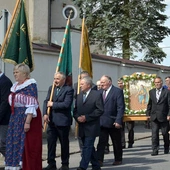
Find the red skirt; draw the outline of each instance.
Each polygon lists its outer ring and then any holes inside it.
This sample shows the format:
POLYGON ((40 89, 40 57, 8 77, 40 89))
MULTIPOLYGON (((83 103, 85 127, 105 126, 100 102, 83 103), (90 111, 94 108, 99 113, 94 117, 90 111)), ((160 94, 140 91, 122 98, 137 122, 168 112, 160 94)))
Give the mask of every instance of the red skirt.
POLYGON ((24 149, 23 158, 23 165, 22 169, 25 170, 42 170, 42 117, 40 109, 38 107, 37 112, 37 116, 38 117, 32 118, 30 126, 30 130, 27 132, 26 133, 24 149))

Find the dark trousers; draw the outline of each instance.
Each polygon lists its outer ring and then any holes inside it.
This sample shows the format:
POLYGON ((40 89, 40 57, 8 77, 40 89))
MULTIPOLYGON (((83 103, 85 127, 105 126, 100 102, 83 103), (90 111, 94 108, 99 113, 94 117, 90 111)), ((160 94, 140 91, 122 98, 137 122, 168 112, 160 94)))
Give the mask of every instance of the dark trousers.
POLYGON ((128 143, 130 144, 134 144, 134 128, 135 122, 133 121, 127 121, 129 122, 124 123, 126 122, 123 122, 121 131, 121 135, 122 141, 121 139, 122 143, 122 146, 125 146, 126 142, 125 144, 125 124, 126 124, 128 131, 128 143))
POLYGON ((48 145, 47 143, 48 151, 48 164, 56 164, 55 157, 56 159, 56 152, 57 140, 59 139, 61 146, 61 164, 64 165, 69 165, 69 134, 70 126, 48 126, 47 133, 47 139, 48 145))
POLYGON ((159 129, 161 129, 163 137, 164 145, 164 149, 169 149, 169 136, 168 132, 169 128, 169 124, 168 120, 167 122, 160 122, 157 120, 153 121, 151 121, 152 131, 152 148, 154 151, 158 151, 159 149, 159 129))
POLYGON ((80 167, 85 169, 86 170, 88 167, 89 162, 91 162, 92 166, 93 169, 96 170, 100 169, 100 165, 99 165, 95 150, 94 146, 95 138, 97 137, 85 137, 81 138, 83 143, 82 150, 82 158, 80 162, 80 167))
POLYGON ((1 152, 4 157, 5 157, 6 145, 6 138, 8 129, 8 125, 0 125, 0 154, 1 152))
POLYGON ((122 155, 123 153, 121 141, 121 129, 111 128, 109 128, 101 127, 101 133, 100 131, 99 141, 97 147, 97 152, 98 160, 102 161, 103 163, 104 157, 104 150, 107 143, 107 136, 109 135, 111 139, 113 146, 115 161, 122 161, 122 155))
POLYGON ((78 142, 80 150, 80 151, 82 154, 83 144, 81 137, 78 137, 78 142))

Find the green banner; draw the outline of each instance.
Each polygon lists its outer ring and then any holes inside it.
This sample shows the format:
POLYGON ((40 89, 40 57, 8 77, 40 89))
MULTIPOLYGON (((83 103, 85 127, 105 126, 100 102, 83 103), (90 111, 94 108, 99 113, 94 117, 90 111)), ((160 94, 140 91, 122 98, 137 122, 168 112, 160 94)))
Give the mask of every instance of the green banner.
POLYGON ((11 29, 9 35, 8 39, 3 52, 2 57, 5 62, 7 62, 11 63, 15 65, 20 63, 24 63, 28 65, 29 66, 31 71, 33 71, 34 68, 32 50, 32 46, 30 42, 29 32, 28 27, 26 14, 25 9, 25 5, 23 0, 21 0, 20 4, 17 10, 16 16, 14 16, 14 20, 12 25, 10 29, 11 29))

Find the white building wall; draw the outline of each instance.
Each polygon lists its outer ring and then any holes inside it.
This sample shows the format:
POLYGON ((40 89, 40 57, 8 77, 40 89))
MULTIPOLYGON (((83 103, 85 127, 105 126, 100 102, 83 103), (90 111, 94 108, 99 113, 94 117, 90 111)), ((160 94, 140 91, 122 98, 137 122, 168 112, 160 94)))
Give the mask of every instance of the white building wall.
POLYGON ((3 9, 7 9, 12 15, 16 2, 18 1, 16 0, 1 0, 0 3, 0 11, 3 9))
MULTIPOLYGON (((64 7, 64 5, 71 5, 75 7, 73 2, 70 0, 54 0, 53 2, 52 0, 51 7, 51 28, 58 28, 65 27, 66 20, 63 15, 62 12, 62 11, 64 7)), ((76 19, 71 22, 72 27, 76 27, 76 28, 80 26, 81 24, 81 19, 79 17, 79 12, 77 9, 78 14, 76 19)))
POLYGON ((47 44, 48 42, 48 11, 49 9, 48 4, 48 0, 28 0, 29 12, 29 22, 30 24, 32 41, 38 43, 42 43, 47 44))

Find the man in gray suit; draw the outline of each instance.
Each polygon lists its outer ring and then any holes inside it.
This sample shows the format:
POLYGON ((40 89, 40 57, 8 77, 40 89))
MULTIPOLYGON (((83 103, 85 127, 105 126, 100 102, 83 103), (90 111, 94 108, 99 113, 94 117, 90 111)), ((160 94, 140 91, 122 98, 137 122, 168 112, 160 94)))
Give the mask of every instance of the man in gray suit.
POLYGON ((146 114, 151 121, 152 133, 152 147, 153 151, 151 155, 154 156, 158 155, 159 145, 159 129, 161 128, 162 133, 163 137, 164 145, 164 154, 168 154, 169 152, 169 136, 168 131, 169 127, 170 113, 170 91, 162 86, 163 82, 161 78, 162 77, 156 77, 154 81, 155 87, 149 91, 149 102, 148 102, 146 114))

